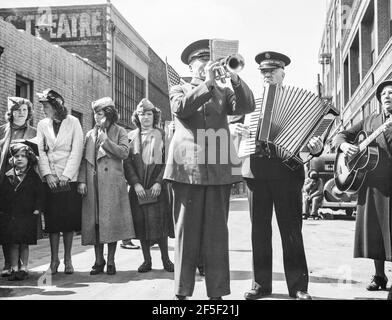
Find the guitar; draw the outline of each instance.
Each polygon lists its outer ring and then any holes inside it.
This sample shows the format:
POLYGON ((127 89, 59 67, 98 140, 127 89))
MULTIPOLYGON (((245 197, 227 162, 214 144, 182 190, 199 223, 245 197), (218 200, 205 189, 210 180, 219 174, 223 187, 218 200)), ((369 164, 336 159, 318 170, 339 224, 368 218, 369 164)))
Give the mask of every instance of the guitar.
POLYGON ((384 132, 389 124, 392 123, 392 118, 389 119, 370 135, 369 135, 364 131, 359 132, 353 144, 359 147, 359 152, 355 155, 350 157, 346 155, 339 149, 336 156, 334 167, 334 175, 337 188, 341 191, 349 193, 357 193, 361 187, 365 179, 368 172, 374 170, 377 166, 379 159, 379 151, 377 146, 369 146, 380 134, 384 132))

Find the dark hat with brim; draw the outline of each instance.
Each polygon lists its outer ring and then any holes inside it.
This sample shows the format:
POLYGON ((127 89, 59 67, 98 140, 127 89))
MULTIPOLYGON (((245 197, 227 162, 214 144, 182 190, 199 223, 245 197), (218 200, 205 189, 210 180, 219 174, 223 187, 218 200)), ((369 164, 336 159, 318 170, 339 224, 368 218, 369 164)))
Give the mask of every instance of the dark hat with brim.
POLYGON ((256 54, 255 60, 258 65, 260 70, 269 69, 283 68, 283 69, 291 63, 291 59, 287 56, 283 54, 277 52, 271 51, 265 51, 267 52, 262 52, 257 55, 256 54))
POLYGON ((12 156, 13 156, 22 149, 25 148, 27 148, 31 150, 35 155, 35 156, 39 156, 38 146, 36 141, 34 137, 33 139, 28 140, 24 139, 21 139, 13 140, 10 146, 10 152, 12 156))
POLYGON ((185 48, 181 55, 181 59, 184 64, 188 65, 193 59, 198 58, 210 57, 210 54, 209 39, 204 39, 196 41, 195 41, 185 48))
POLYGON ((384 88, 388 86, 392 86, 392 80, 388 80, 383 82, 377 87, 376 94, 376 96, 379 102, 381 103, 381 94, 384 88))
POLYGON ((41 93, 37 93, 39 102, 56 102, 60 105, 63 106, 64 104, 64 98, 57 92, 51 89, 46 89, 41 93))

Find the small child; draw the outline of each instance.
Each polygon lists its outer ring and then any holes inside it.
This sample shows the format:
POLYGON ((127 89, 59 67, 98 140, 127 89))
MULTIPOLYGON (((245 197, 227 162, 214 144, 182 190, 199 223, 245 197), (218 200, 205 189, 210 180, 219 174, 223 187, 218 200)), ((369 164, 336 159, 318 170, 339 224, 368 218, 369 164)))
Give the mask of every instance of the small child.
POLYGON ((5 174, 5 178, 0 187, 0 244, 9 246, 10 250, 11 270, 11 274, 7 279, 11 281, 24 280, 28 278, 28 271, 29 245, 37 245, 37 230, 38 216, 43 206, 43 199, 44 195, 43 186, 40 178, 34 170, 37 160, 38 149, 34 154, 34 144, 28 141, 24 141, 11 145, 10 150, 11 155, 10 162, 13 168, 5 174))

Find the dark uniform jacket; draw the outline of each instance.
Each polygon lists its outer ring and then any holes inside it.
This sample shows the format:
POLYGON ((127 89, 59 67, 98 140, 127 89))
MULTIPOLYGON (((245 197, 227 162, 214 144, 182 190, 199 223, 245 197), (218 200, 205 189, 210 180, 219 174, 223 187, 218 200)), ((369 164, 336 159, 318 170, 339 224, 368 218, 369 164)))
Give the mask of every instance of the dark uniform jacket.
POLYGON ((233 168, 240 169, 240 162, 237 156, 229 131, 227 116, 244 114, 252 112, 255 108, 255 104, 253 94, 246 84, 240 79, 238 85, 233 85, 234 93, 231 89, 218 87, 208 88, 202 80, 193 78, 190 84, 173 87, 170 93, 171 108, 175 119, 175 132, 169 147, 164 179, 187 184, 204 185, 226 185, 241 181, 241 175, 233 175, 233 168), (211 139, 207 139, 204 135, 210 135, 211 139), (204 134, 204 130, 208 130, 206 134, 204 134))

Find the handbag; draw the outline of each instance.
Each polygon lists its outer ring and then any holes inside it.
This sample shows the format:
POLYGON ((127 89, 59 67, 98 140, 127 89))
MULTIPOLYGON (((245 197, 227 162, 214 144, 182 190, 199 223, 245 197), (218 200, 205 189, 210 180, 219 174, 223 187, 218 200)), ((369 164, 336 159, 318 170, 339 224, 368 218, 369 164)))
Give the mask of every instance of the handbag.
POLYGON ((58 193, 71 191, 71 188, 69 183, 66 184, 66 185, 62 187, 59 185, 55 186, 57 187, 53 189, 50 189, 52 193, 58 193))
POLYGON ((145 190, 146 197, 142 198, 138 197, 138 199, 139 205, 143 205, 157 203, 158 201, 158 197, 154 197, 152 196, 152 192, 149 188, 148 190, 145 190))

